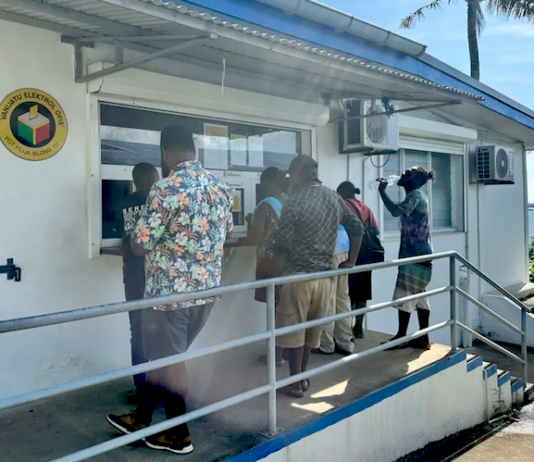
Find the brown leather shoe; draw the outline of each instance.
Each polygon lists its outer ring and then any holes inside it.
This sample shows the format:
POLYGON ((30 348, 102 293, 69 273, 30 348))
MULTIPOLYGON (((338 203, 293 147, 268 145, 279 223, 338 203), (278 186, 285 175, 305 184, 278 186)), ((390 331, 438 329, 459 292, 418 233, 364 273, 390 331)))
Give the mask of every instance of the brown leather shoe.
POLYGON ((120 416, 110 414, 106 416, 107 421, 115 428, 121 432, 125 434, 129 434, 136 431, 147 427, 147 425, 140 423, 135 420, 135 412, 129 414, 125 414, 120 416))
POLYGON ((148 447, 159 450, 166 450, 176 454, 188 454, 192 452, 194 448, 192 444, 191 439, 189 436, 185 438, 178 438, 167 431, 145 438, 145 442, 148 447))

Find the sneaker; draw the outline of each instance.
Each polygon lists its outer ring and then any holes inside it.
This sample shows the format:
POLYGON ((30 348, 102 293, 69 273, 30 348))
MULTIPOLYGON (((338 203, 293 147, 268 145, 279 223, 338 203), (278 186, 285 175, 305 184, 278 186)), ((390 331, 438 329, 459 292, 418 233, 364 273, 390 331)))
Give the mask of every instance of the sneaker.
POLYGON ((148 425, 143 424, 135 421, 135 412, 129 414, 119 415, 121 416, 111 414, 106 416, 107 421, 115 428, 121 432, 125 434, 129 434, 136 431, 147 427, 148 425))
POLYGON ((192 452, 194 448, 192 444, 191 439, 189 436, 184 439, 175 436, 168 432, 164 432, 144 438, 146 445, 152 449, 169 451, 176 454, 180 454, 184 455, 192 452))

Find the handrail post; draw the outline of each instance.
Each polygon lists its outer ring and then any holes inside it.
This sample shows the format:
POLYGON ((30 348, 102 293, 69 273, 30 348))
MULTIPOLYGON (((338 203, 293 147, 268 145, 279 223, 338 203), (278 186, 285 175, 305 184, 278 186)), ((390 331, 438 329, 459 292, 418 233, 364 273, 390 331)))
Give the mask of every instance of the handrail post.
POLYGON ((454 322, 451 326, 451 349, 454 353, 458 348, 458 344, 457 333, 458 331, 456 321, 457 323, 457 310, 456 301, 457 297, 456 288, 456 260, 455 256, 451 256, 449 262, 450 260, 450 285, 453 289, 450 293, 450 319, 454 322))
POLYGON ((277 433, 277 418, 276 389, 276 360, 275 309, 275 286, 271 284, 266 287, 267 315, 267 328, 271 335, 268 341, 268 374, 269 384, 271 388, 268 399, 268 416, 269 420, 268 425, 268 433, 272 436, 277 433))
POLYGON ((524 361, 522 368, 522 374, 523 388, 526 389, 528 381, 528 374, 527 351, 527 312, 523 307, 521 310, 521 329, 523 332, 521 340, 522 340, 521 345, 521 356, 524 361))

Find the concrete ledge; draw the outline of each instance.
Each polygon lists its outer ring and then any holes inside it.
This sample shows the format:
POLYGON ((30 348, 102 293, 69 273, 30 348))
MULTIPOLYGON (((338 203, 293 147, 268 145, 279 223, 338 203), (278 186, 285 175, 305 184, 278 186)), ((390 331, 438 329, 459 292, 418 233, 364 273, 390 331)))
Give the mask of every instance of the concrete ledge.
POLYGON ((243 462, 256 461, 264 458, 309 436, 319 432, 331 426, 379 403, 414 385, 419 383, 442 371, 467 360, 466 351, 461 351, 402 379, 397 382, 376 391, 346 406, 335 410, 304 425, 274 438, 234 457, 225 460, 229 462, 243 462))
POLYGON ((503 386, 506 382, 510 381, 510 373, 508 372, 503 372, 498 378, 498 385, 499 387, 503 386))
POLYGON ((485 368, 486 372, 486 378, 490 378, 491 377, 495 374, 497 373, 497 367, 495 364, 491 364, 485 368))
POLYGON ((467 360, 467 372, 470 372, 479 367, 483 367, 483 359, 479 355, 467 360))

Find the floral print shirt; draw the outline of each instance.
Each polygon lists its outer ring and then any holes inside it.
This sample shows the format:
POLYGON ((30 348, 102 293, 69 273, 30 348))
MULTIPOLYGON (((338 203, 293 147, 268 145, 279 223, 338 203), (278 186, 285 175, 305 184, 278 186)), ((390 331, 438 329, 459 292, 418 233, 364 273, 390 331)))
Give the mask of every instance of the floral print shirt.
MULTIPOLYGON (((209 289, 220 286, 223 248, 227 233, 233 228, 232 211, 233 195, 231 188, 205 169, 196 161, 181 162, 166 178, 154 184, 147 198, 146 209, 138 221, 135 232, 135 243, 150 252, 145 256, 145 272, 146 276, 145 297, 154 297, 178 293, 186 293, 209 289)), ((215 301, 211 298, 194 300, 181 303, 154 307, 162 311, 211 303, 215 301)))

